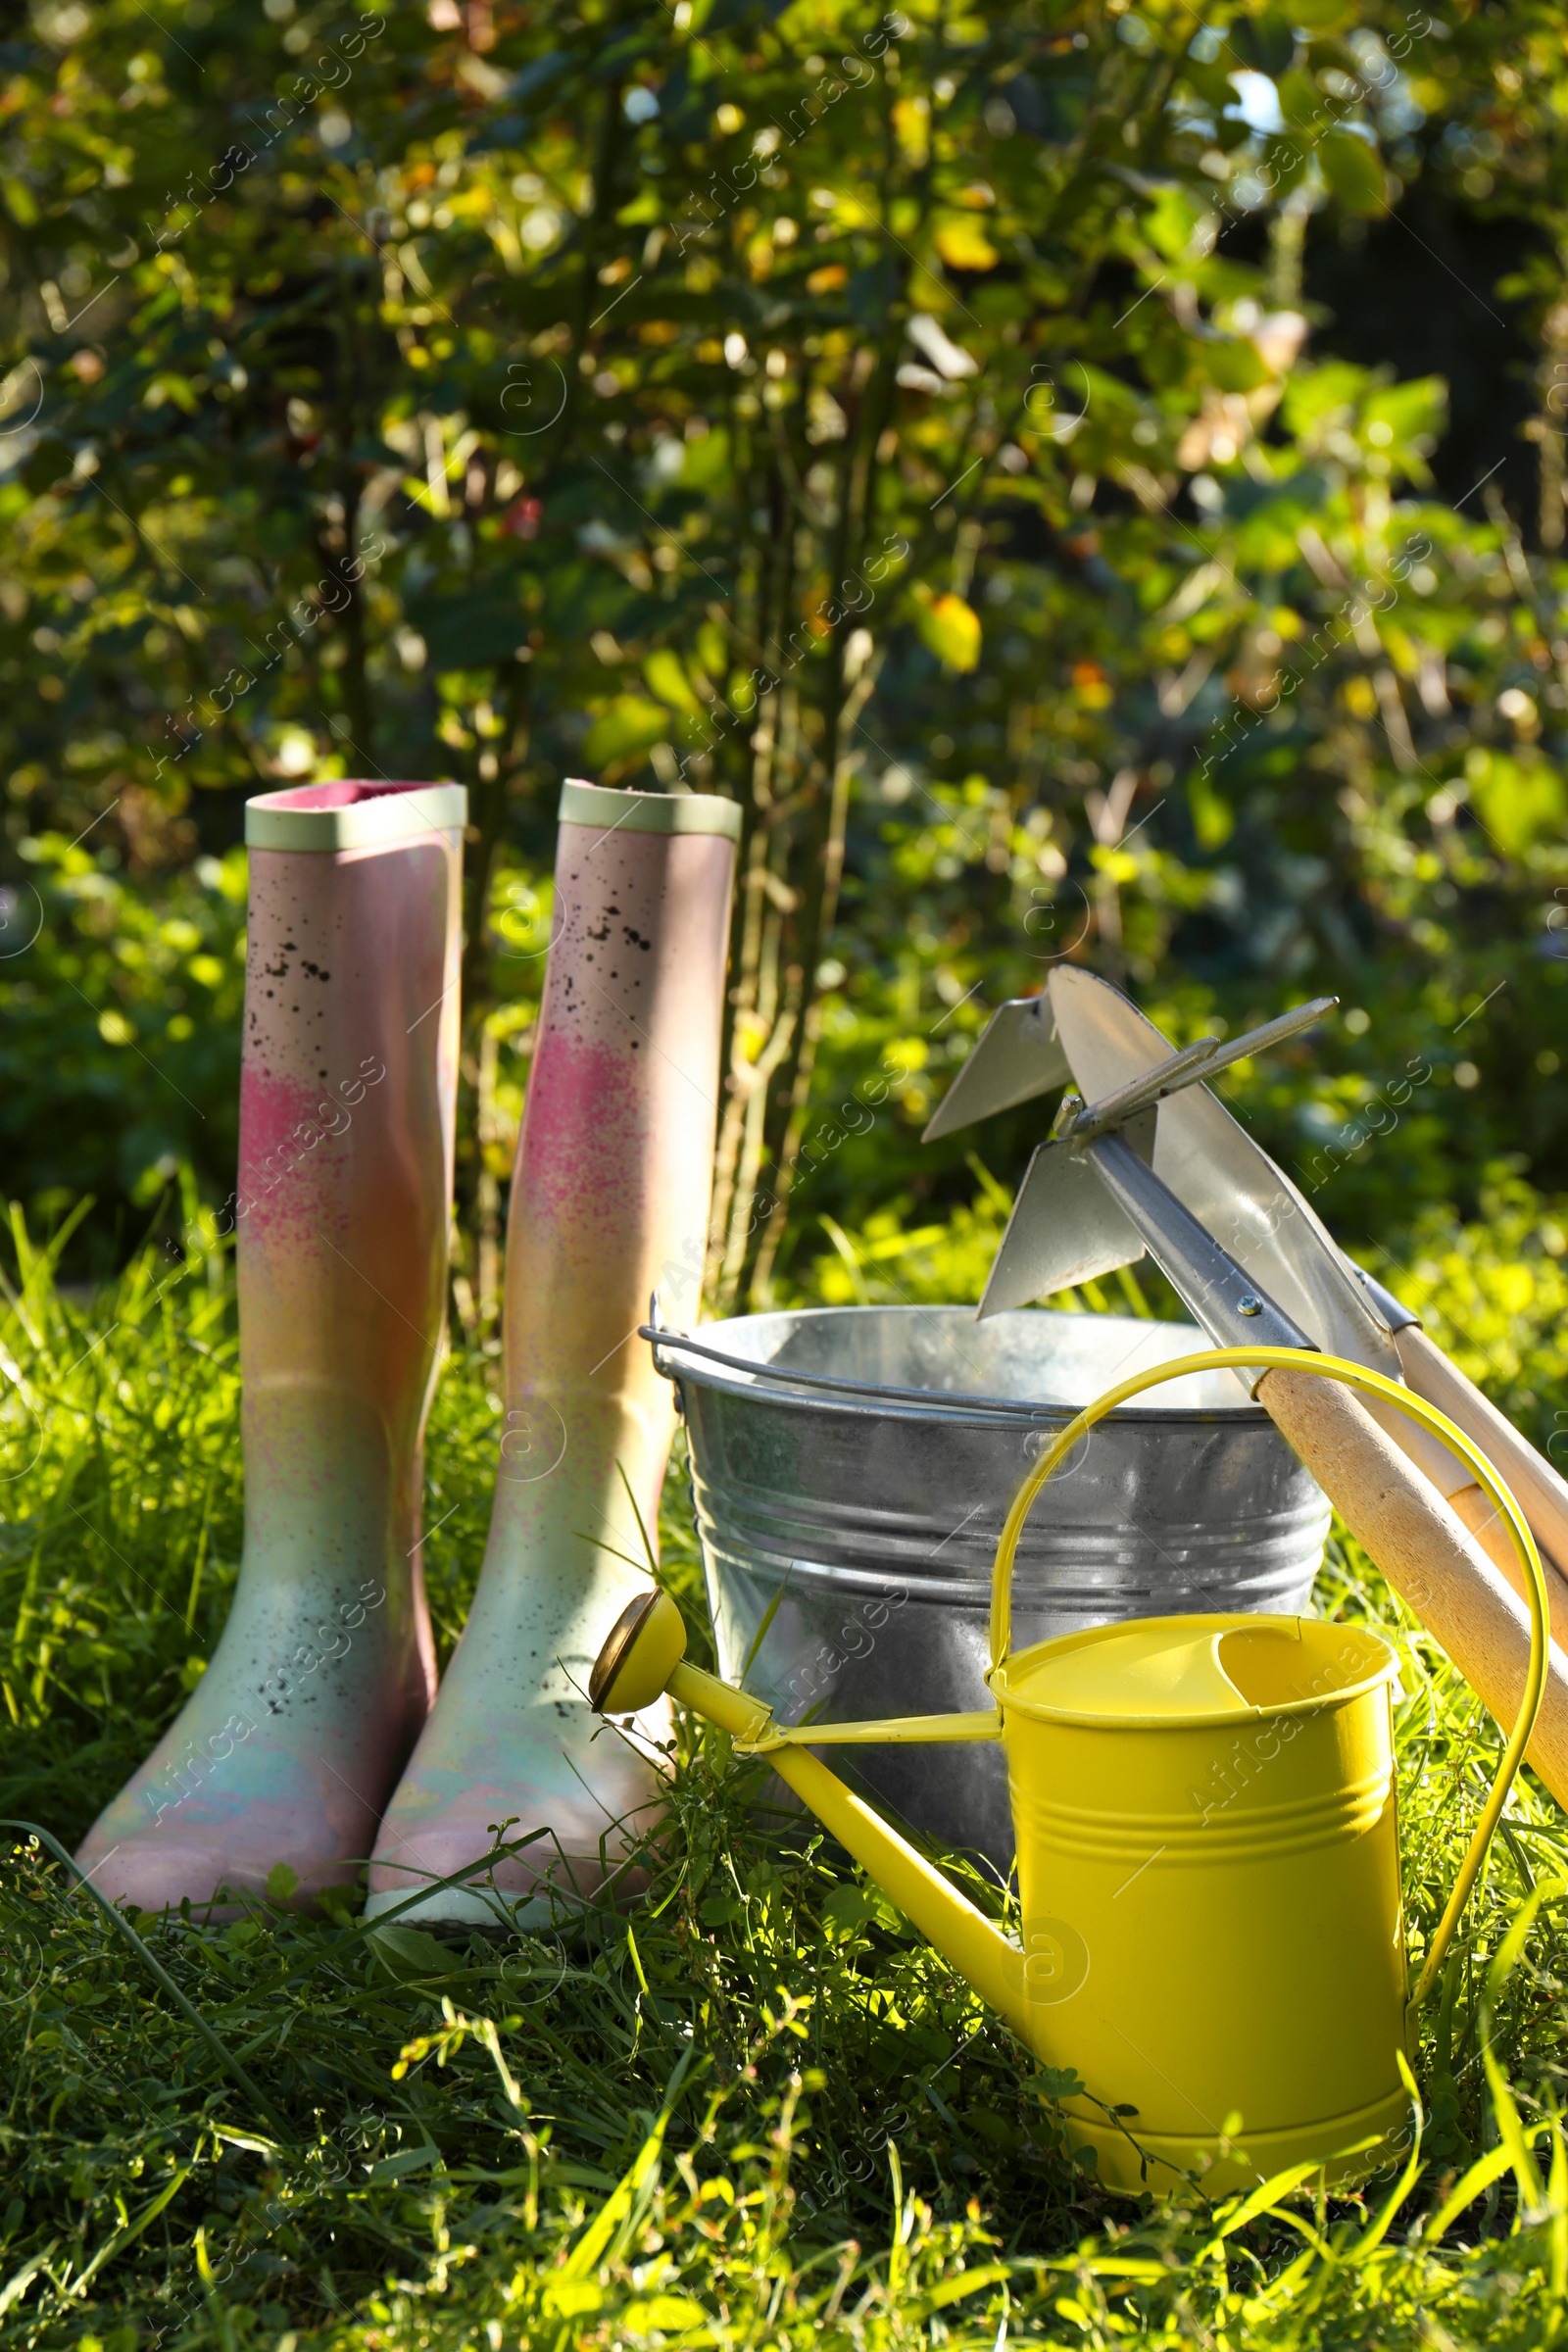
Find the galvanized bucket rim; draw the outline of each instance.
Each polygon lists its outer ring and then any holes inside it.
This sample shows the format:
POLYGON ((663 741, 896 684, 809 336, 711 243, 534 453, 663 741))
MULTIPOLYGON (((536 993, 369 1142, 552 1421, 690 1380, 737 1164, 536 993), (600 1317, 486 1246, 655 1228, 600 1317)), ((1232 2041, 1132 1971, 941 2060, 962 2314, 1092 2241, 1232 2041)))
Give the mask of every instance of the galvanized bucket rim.
MULTIPOLYGON (((734 1394, 760 1387, 774 1404, 800 1409, 826 1402, 869 1416, 915 1421, 935 1416, 976 1423, 1021 1421, 1036 1426, 1064 1425, 1082 1406, 978 1396, 970 1393, 894 1387, 732 1356, 690 1335, 652 1321, 639 1327, 638 1336, 649 1343, 656 1372, 673 1383, 686 1378, 702 1388, 734 1394), (660 1360, 662 1348, 697 1359, 677 1374, 660 1360), (740 1381, 720 1376, 724 1373, 741 1375, 740 1381)), ((1192 1429, 1211 1425, 1243 1427, 1268 1423, 1269 1415, 1253 1403, 1193 1407, 1117 1407, 1105 1421, 1192 1429)), ((850 1306, 772 1311, 808 1313, 825 1318, 872 1312, 898 1317, 968 1310, 961 1301, 940 1306, 850 1306)), ((769 1319, 761 1314, 727 1318, 699 1328, 717 1331, 769 1319)))

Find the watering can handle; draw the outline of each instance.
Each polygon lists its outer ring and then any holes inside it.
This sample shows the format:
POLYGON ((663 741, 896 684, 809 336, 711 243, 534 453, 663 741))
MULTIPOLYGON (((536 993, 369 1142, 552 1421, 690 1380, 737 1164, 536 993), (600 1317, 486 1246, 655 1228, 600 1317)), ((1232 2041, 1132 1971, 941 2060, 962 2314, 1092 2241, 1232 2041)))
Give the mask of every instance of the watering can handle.
POLYGON ((1258 1367, 1331 1379, 1379 1397, 1441 1438, 1470 1468, 1497 1510, 1517 1552, 1531 1620, 1530 1657, 1518 1712, 1503 1757, 1425 1961, 1410 2006, 1418 2007, 1436 1981, 1530 1740, 1545 1692, 1549 1646, 1549 1600, 1544 1570, 1531 1531, 1512 1494, 1478 1446, 1436 1407, 1397 1383, 1356 1364, 1308 1349, 1236 1348, 1205 1350, 1153 1367, 1121 1383, 1079 1413, 1045 1451, 1021 1487, 1004 1523, 994 1563, 990 1642, 993 1672, 1005 1661, 1010 1645, 1010 1587, 1017 1546, 1027 1516, 1046 1482, 1077 1443, 1112 1410, 1146 1390, 1182 1375, 1209 1369, 1258 1367))

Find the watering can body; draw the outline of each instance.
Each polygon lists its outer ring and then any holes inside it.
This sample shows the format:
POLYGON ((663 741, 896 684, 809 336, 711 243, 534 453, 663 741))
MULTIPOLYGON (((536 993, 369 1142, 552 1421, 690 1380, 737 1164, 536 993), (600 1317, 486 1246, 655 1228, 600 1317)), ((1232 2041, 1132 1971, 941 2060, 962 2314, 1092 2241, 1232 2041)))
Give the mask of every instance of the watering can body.
POLYGON ((1390 1695, 1395 1652, 1366 1630, 1306 1619, 1219 1616, 1132 1621, 1066 1636, 1009 1656, 991 1673, 995 1713, 780 1733, 761 1703, 681 1661, 685 1638, 673 1602, 659 1594, 629 1608, 601 1652, 590 1694, 604 1713, 630 1712, 662 1689, 761 1755, 1045 2065, 1076 2073, 1085 2089, 1065 2103, 1072 2140, 1114 2191, 1177 2191, 1196 2173, 1210 2195, 1250 2186, 1294 2163, 1321 2164, 1331 2184, 1361 2178, 1387 2160, 1409 2105, 1400 2079, 1406 1993, 1390 1695), (1016 1832, 1022 1944, 1006 1938, 810 1751, 857 1739, 1004 1742, 1016 1832))
POLYGON ((1376 1635, 1313 1620, 1191 1616, 1098 1629, 1015 1654, 994 1673, 1016 1831, 1026 2040, 1045 2064, 1077 2072, 1088 2095, 1065 2102, 1075 2141, 1096 2151, 1100 2179, 1116 2189, 1171 2188, 1196 2170, 1212 2190, 1249 2183, 1297 2162, 1324 2162, 1339 2180, 1372 2169, 1408 2112, 1398 2071, 1406 1994, 1390 1693, 1395 1655, 1376 1635))

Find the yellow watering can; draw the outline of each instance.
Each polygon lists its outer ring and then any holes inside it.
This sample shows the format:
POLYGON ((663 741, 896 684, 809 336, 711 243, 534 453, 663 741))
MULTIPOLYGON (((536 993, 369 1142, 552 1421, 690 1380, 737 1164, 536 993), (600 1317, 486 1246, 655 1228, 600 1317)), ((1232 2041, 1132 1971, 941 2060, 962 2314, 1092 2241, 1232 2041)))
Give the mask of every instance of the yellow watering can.
POLYGON ((1344 1360, 1287 1349, 1200 1352, 1127 1380, 1077 1416, 1042 1457, 1011 1507, 996 1555, 991 1635, 991 1711, 781 1730, 762 1703, 684 1661, 685 1632, 675 1603, 658 1591, 632 1602, 609 1636, 590 1679, 591 1703, 606 1715, 636 1712, 663 1691, 761 1754, 914 1924, 1047 2066, 1077 2072, 1086 2093, 1065 2103, 1076 2143, 1096 2151, 1099 2179, 1116 2191, 1175 2189, 1195 2171, 1216 2194, 1302 2166, 1344 2185, 1387 2162, 1409 2105, 1401 2075, 1416 2009, 1435 1981, 1533 1728, 1544 1681, 1547 1601, 1538 1554, 1516 1503, 1477 1447, 1438 1411, 1395 1383, 1344 1360), (1470 1465, 1508 1525, 1526 1569, 1534 1628, 1530 1676, 1500 1769, 1409 2003, 1400 1897, 1391 1696, 1397 1659, 1387 1642, 1360 1627, 1298 1618, 1223 1615, 1123 1621, 1008 1653, 1010 1572, 1023 1522, 1050 1474, 1103 1414, 1155 1384, 1208 1368, 1286 1365, 1374 1392, 1442 1436, 1470 1465), (805 1745, 1000 1740, 1005 1748, 1016 1838, 1022 1943, 1007 1939, 805 1745))

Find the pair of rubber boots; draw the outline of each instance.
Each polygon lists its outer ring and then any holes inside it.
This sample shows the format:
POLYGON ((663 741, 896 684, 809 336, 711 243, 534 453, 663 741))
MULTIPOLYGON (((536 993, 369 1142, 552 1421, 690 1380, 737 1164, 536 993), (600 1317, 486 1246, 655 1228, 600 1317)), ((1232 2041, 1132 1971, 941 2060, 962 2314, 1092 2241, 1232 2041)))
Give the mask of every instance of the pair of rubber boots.
POLYGON ((489 1542, 470 1615, 438 1695, 421 1560, 422 1439, 444 1334, 459 1038, 460 880, 466 795, 458 787, 340 782, 273 794, 249 804, 250 904, 236 1199, 246 1536, 234 1601, 217 1650, 178 1720, 91 1830, 78 1858, 105 1894, 147 1911, 272 1892, 302 1907, 369 1871, 368 1910, 379 1914, 425 1890, 411 1919, 486 1922, 542 1916, 548 1879, 568 1899, 589 1895, 617 1871, 659 1793, 649 1749, 665 1721, 597 1737, 585 1690, 597 1642, 641 1579, 673 1428, 672 1398, 637 1334, 656 1289, 669 1321, 694 1321, 704 1262, 714 1147, 721 1009, 739 806, 717 799, 564 787, 546 982, 512 1189, 505 1297, 506 1385, 489 1542), (499 1834, 517 1851, 485 1869, 499 1834))

